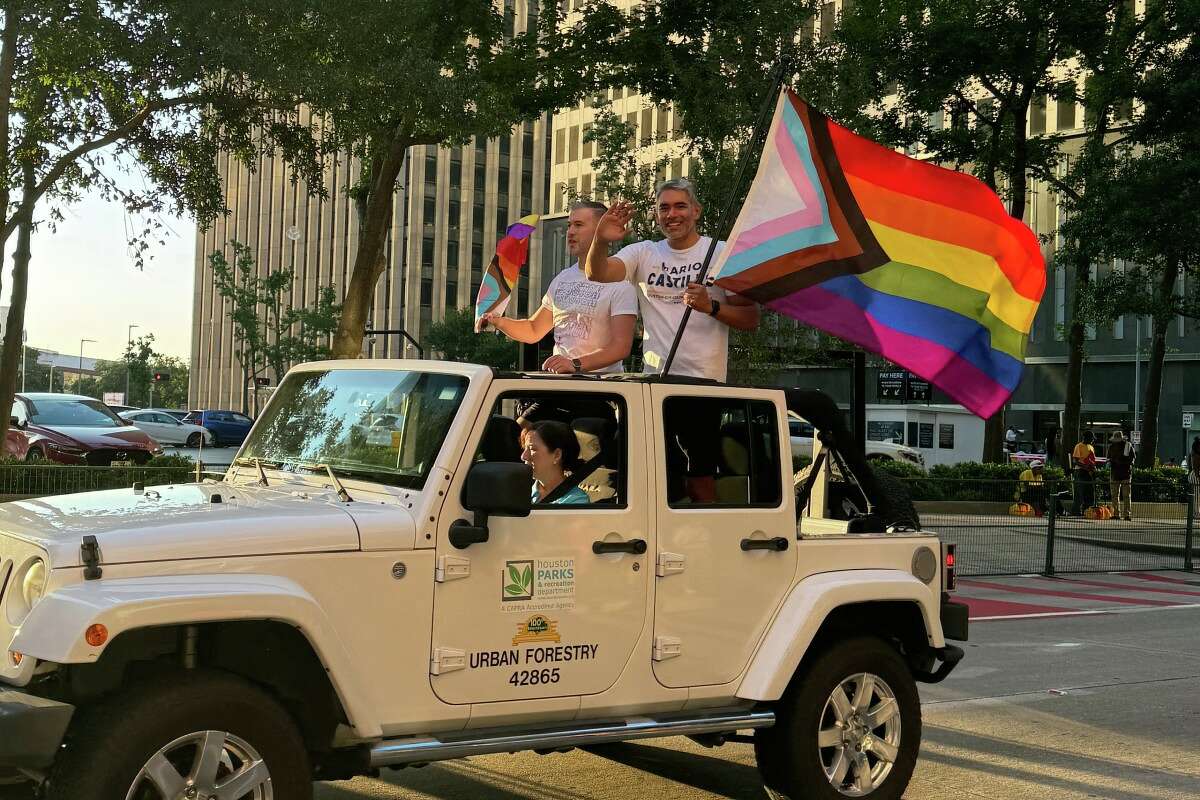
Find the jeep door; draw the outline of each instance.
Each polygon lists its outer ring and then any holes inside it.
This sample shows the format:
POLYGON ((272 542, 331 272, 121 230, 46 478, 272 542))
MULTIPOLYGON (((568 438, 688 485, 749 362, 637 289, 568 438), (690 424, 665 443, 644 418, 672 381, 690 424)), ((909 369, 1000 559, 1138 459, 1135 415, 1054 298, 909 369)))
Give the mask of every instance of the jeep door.
POLYGON ((781 457, 789 435, 784 410, 777 400, 780 392, 680 384, 656 384, 651 389, 655 467, 662 490, 656 499, 658 552, 654 621, 654 675, 663 686, 676 687, 722 684, 732 681, 740 674, 794 579, 797 562, 790 459, 781 457))
POLYGON ((647 432, 644 427, 643 387, 633 383, 549 379, 495 380, 443 503, 437 531, 431 683, 437 696, 448 703, 460 704, 585 695, 604 691, 618 681, 647 622, 653 543, 648 525, 651 501, 646 490, 647 432), (457 520, 473 521, 473 513, 463 508, 463 485, 470 467, 482 461, 520 461, 522 454, 520 417, 527 422, 557 421, 568 426, 581 451, 577 476, 588 503, 535 504, 527 518, 489 517, 488 540, 458 550, 449 541, 450 526, 457 520))

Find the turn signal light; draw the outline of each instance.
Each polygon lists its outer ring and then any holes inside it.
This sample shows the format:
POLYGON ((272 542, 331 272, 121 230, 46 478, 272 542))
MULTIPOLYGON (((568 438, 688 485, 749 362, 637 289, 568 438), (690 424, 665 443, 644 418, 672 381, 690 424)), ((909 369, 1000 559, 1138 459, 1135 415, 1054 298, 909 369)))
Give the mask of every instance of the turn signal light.
POLYGON ((91 647, 100 647, 107 641, 108 635, 107 628, 102 624, 93 624, 86 629, 85 636, 85 640, 91 647))
POLYGON ((23 654, 15 651, 10 651, 9 653, 10 661, 14 667, 19 667, 23 660, 23 654))

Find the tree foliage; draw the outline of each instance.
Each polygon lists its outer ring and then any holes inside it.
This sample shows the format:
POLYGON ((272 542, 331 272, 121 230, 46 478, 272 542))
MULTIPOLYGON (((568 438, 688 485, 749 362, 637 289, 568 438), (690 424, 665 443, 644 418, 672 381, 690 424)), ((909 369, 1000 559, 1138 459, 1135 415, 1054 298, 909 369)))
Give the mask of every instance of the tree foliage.
POLYGON ((232 265, 222 251, 214 251, 209 257, 216 291, 229 302, 229 315, 233 323, 234 336, 239 345, 237 354, 246 382, 270 369, 277 385, 291 365, 299 362, 323 359, 330 356, 329 338, 336 328, 341 307, 332 286, 319 287, 313 305, 296 307, 293 303, 294 272, 289 269, 273 269, 260 276, 251 249, 236 240, 229 243, 234 259, 232 265))
MULTIPOLYGON (((215 157, 222 151, 247 161, 264 149, 281 151, 298 172, 316 179, 320 173, 317 142, 300 125, 295 94, 272 90, 262 78, 283 63, 285 37, 276 36, 276 26, 290 17, 291 4, 282 0, 240 0, 222 3, 198 3, 181 0, 32 0, 0 6, 3 21, 0 48, 0 244, 6 245, 16 233, 8 330, 0 361, 0 405, 10 404, 18 369, 34 225, 55 225, 66 207, 88 191, 121 203, 134 219, 143 219, 130 244, 139 265, 159 227, 159 212, 191 213, 203 223, 226 209, 215 157), (126 189, 117 178, 135 159, 144 182, 144 189, 126 189)), ((8 424, 6 415, 0 419, 0 437, 8 424)))
POLYGON ((474 309, 469 309, 448 310, 444 319, 431 325, 425 336, 424 345, 435 352, 437 357, 451 361, 479 364, 507 370, 515 369, 518 361, 518 344, 504 336, 493 333, 476 334, 474 330, 474 309))

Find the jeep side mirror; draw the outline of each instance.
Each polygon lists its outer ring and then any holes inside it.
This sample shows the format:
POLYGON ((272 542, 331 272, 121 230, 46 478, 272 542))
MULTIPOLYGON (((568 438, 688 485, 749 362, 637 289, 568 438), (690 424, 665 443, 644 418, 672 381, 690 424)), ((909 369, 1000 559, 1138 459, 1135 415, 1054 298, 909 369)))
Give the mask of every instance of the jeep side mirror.
POLYGON ((487 522, 489 516, 525 517, 529 515, 531 507, 532 470, 525 463, 503 462, 482 462, 472 466, 466 478, 463 495, 463 506, 474 513, 473 524, 463 520, 456 520, 449 529, 449 541, 455 548, 464 549, 472 544, 486 542, 489 537, 487 522))

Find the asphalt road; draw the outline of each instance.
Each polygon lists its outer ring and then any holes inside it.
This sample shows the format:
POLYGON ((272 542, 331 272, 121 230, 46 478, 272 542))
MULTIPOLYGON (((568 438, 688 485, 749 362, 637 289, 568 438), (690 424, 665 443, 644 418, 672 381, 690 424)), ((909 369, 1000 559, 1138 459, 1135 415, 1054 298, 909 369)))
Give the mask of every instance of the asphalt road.
MULTIPOLYGON (((912 800, 1026 800, 1104 798, 1115 800, 1195 800, 1200 782, 1200 608, 1141 611, 1095 616, 984 622, 974 624, 965 662, 942 685, 922 686, 924 735, 920 760, 906 797, 912 800)), ((542 800, 623 800, 627 798, 728 798, 764 800, 750 744, 731 744, 711 751, 680 737, 543 756, 528 754, 491 756, 385 773, 380 778, 319 785, 317 800, 542 800)), ((28 795, 0 789, 1 800, 27 800, 28 795)))

